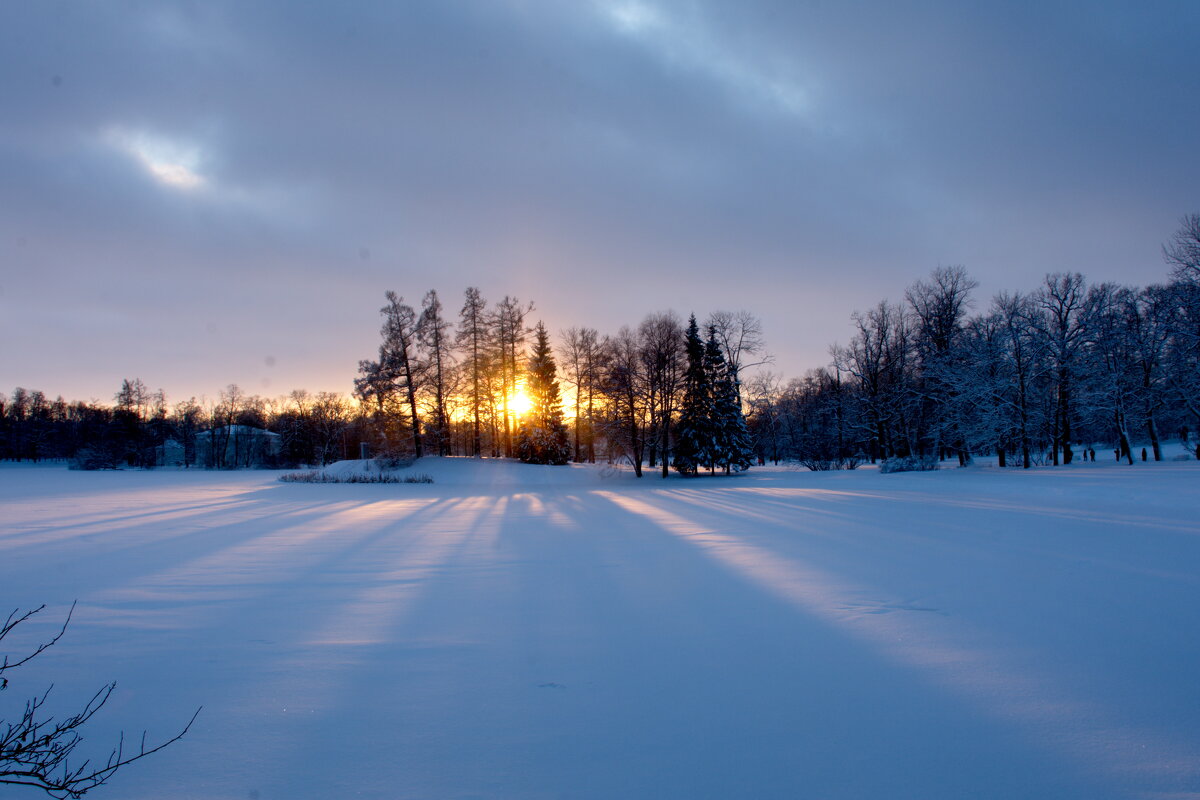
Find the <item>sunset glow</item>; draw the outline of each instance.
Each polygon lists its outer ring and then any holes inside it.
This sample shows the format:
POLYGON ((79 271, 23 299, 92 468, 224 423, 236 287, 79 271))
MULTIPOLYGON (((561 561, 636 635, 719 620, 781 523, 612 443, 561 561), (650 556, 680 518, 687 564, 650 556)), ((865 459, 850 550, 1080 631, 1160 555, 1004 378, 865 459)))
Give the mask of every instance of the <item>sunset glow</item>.
POLYGON ((522 386, 518 386, 514 392, 508 396, 508 408, 511 413, 518 417, 522 417, 530 411, 532 407, 532 401, 522 386))

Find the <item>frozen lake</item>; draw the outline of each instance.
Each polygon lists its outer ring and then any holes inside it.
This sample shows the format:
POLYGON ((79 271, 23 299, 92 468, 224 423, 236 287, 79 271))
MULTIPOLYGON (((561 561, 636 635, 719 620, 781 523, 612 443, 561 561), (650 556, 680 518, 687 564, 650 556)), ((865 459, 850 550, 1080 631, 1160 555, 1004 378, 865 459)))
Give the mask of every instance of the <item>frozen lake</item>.
MULTIPOLYGON (((7 466, 0 470, 0 602, 9 607, 49 606, 6 651, 53 633, 74 598, 80 603, 65 639, 11 678, 0 702, 4 717, 52 681, 59 711, 72 710, 110 679, 119 687, 83 745, 102 760, 117 730, 163 739, 205 706, 189 736, 88 795, 124 799, 367 798, 1200 798, 1200 466, 1196 461, 1007 471, 984 468, 892 475, 759 469, 731 478, 663 481, 584 467, 554 468, 452 459, 421 464, 433 485, 282 485, 271 472, 72 472, 62 468, 7 466)), ((38 797, 37 792, 0 788, 0 797, 38 797)))

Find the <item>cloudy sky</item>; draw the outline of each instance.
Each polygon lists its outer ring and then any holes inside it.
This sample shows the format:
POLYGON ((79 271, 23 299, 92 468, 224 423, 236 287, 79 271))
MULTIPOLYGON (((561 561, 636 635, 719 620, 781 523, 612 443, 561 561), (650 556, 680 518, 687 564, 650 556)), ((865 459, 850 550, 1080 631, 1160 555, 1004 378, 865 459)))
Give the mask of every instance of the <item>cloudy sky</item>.
POLYGON ((73 398, 109 400, 124 377, 139 377, 172 399, 209 395, 234 381, 251 393, 350 389, 358 359, 374 356, 385 289, 416 302, 431 287, 457 312, 465 286, 532 301, 552 332, 575 323, 611 332, 656 310, 750 309, 762 318, 777 371, 791 377, 827 362, 828 345, 849 338, 849 317, 943 265, 962 264, 980 283, 979 306, 999 289, 1032 289, 1047 271, 1081 270, 1091 279, 1147 284, 1167 275, 1159 250, 1185 213, 1200 211, 1200 2, 1008 2, 540 0, 362 3, 230 2, 5 2, 0 16, 0 391, 19 385, 73 398))

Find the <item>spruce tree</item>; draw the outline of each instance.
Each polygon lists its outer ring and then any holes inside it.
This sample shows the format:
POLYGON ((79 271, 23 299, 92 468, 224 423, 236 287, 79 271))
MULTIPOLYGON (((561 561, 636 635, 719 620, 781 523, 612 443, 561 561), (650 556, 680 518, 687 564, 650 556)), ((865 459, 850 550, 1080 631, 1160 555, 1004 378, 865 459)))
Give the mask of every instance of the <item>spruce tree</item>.
POLYGON ((706 370, 712 383, 713 403, 713 422, 715 447, 714 460, 716 465, 724 466, 726 473, 749 469, 753 455, 751 440, 742 410, 733 370, 725 360, 714 329, 710 329, 710 336, 705 349, 706 370))
POLYGON ((676 440, 673 464, 680 473, 686 475, 695 475, 700 466, 710 462, 712 447, 712 425, 713 411, 711 383, 705 368, 705 348, 700 336, 695 316, 691 315, 686 333, 685 348, 687 363, 684 379, 684 395, 680 410, 679 422, 676 428, 676 440))
POLYGON ((529 360, 525 383, 525 390, 531 402, 531 406, 518 432, 517 452, 521 462, 562 465, 567 464, 570 454, 568 431, 563 419, 560 389, 556 374, 556 364, 544 325, 540 320, 535 329, 535 343, 529 360))
POLYGON ((716 466, 726 464, 731 444, 728 440, 726 427, 723 415, 729 411, 724 403, 718 409, 719 398, 718 391, 727 374, 727 366, 714 327, 709 326, 708 338, 704 345, 703 366, 709 395, 707 439, 708 445, 702 464, 708 466, 710 473, 715 471, 716 466))

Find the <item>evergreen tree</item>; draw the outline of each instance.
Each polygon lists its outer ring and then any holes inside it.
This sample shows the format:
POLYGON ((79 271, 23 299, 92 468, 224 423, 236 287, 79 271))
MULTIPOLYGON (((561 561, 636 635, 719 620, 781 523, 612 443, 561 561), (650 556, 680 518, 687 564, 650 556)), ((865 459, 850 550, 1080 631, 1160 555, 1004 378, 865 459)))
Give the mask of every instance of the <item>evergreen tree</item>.
POLYGON ((739 393, 733 371, 726 362, 714 328, 710 326, 710 335, 705 347, 704 360, 705 371, 711 387, 712 397, 712 426, 714 446, 709 463, 711 469, 714 465, 724 466, 726 473, 747 469, 751 464, 753 449, 739 398, 739 393))
POLYGON ((685 348, 687 363, 684 379, 684 393, 676 435, 674 466, 683 475, 694 475, 701 465, 710 463, 713 449, 713 433, 711 421, 713 417, 712 387, 705 368, 705 348, 700 336, 695 316, 691 315, 686 333, 685 348))
POLYGON ((556 373, 556 364, 544 325, 540 321, 535 329, 535 342, 526 373, 525 390, 531 400, 531 407, 519 429, 517 451, 520 460, 527 463, 565 465, 569 460, 571 449, 568 438, 568 431, 563 419, 560 389, 556 373))

